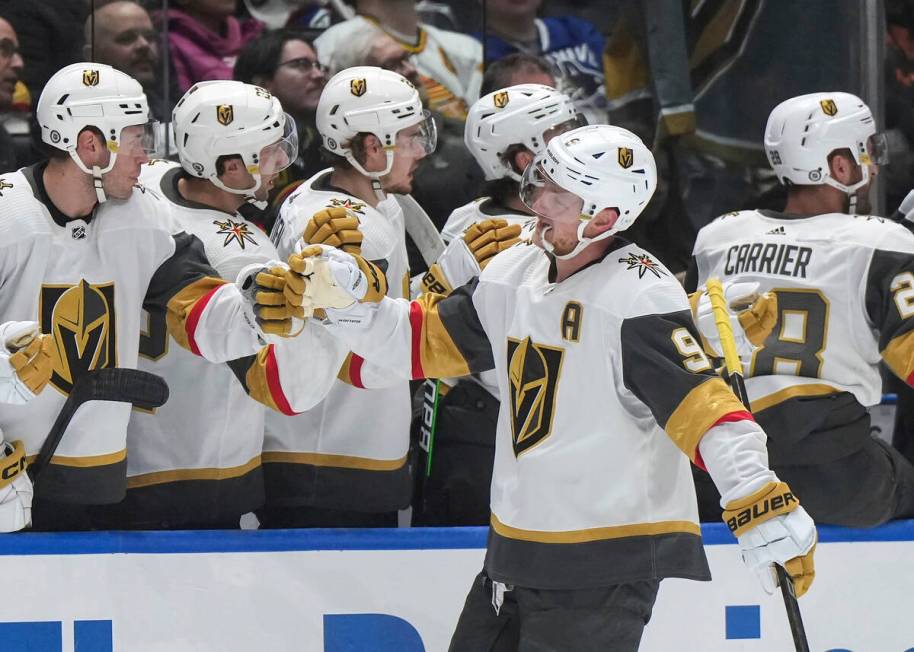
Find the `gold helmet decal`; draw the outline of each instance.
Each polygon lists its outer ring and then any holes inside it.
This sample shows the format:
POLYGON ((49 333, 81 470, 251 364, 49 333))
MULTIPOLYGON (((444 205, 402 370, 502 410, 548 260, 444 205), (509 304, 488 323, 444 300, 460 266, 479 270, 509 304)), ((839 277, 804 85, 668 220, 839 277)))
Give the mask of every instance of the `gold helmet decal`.
POLYGON ((493 102, 495 107, 500 109, 506 107, 510 100, 508 91, 500 91, 493 96, 493 102))
POLYGON ((217 120, 221 125, 228 126, 233 120, 233 105, 218 105, 216 108, 217 120))
POLYGON ((820 101, 820 105, 823 111, 826 115, 831 117, 836 115, 838 111, 836 104, 832 99, 825 99, 820 101))
POLYGON ((76 286, 45 285, 41 290, 41 331, 53 335, 55 346, 55 355, 51 383, 66 395, 78 378, 90 370, 116 366, 116 325, 114 311, 114 284, 92 285, 83 280, 76 286))
POLYGON ((367 89, 367 82, 365 78, 359 78, 350 80, 350 90, 353 95, 357 97, 364 95, 367 89))
POLYGON ((99 71, 94 69, 88 69, 83 71, 82 79, 82 83, 86 86, 97 86, 99 83, 99 71))
POLYGON ((508 338, 508 367, 510 396, 512 439, 515 455, 519 456, 548 437, 551 432, 554 412, 556 392, 564 353, 563 349, 536 344, 528 337, 523 340, 508 338))
POLYGON ((617 159, 620 166, 625 169, 630 168, 633 164, 633 150, 629 148, 625 147, 619 147, 617 159))

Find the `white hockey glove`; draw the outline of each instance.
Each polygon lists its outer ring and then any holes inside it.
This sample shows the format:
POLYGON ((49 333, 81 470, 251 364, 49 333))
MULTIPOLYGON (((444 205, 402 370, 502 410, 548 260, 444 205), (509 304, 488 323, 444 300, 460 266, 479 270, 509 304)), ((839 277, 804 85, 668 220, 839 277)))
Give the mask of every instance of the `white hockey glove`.
MULTIPOLYGON (((759 284, 754 282, 725 282, 723 285, 725 298, 730 309, 730 319, 737 351, 740 356, 749 355, 757 348, 762 345, 776 324, 778 316, 777 299, 774 293, 758 294, 759 284)), ((723 353, 710 299, 704 287, 689 296, 694 319, 703 339, 704 348, 708 354, 722 357, 723 353)))
POLYGON ((31 525, 31 509, 33 494, 33 487, 26 471, 26 463, 24 445, 20 440, 11 443, 2 441, 2 433, 0 433, 0 532, 13 532, 21 530, 31 525))
POLYGON ((6 322, 0 326, 0 390, 0 403, 21 405, 26 403, 43 390, 51 378, 53 367, 53 338, 49 335, 39 334, 37 322, 6 322))
POLYGON ((313 308, 306 291, 306 283, 284 263, 272 261, 267 264, 255 264, 246 266, 239 272, 236 283, 242 294, 247 299, 248 307, 265 340, 269 341, 273 337, 294 337, 303 327, 303 320, 311 316, 313 308))
POLYGON ((517 243, 521 232, 521 226, 516 224, 510 225, 503 219, 487 219, 473 224, 466 229, 461 237, 451 241, 445 250, 422 278, 422 291, 448 295, 455 288, 465 284, 480 273, 495 255, 517 243))
POLYGON ((771 482, 750 496, 729 502, 724 508, 723 519, 738 540, 743 561, 758 577, 764 590, 769 594, 774 593, 778 585, 774 564, 782 565, 793 580, 796 596, 800 597, 808 590, 815 576, 813 556, 817 539, 816 525, 784 482, 771 482))

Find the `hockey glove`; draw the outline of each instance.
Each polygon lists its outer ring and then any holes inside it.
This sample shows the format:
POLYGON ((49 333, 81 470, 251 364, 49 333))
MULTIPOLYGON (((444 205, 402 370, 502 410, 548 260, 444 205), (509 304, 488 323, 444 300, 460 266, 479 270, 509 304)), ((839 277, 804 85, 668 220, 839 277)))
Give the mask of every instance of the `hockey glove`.
MULTIPOLYGON (((730 318, 737 352, 740 356, 749 355, 757 348, 762 345, 773 329, 777 321, 778 315, 777 299, 774 293, 758 294, 759 283, 727 282, 723 284, 725 297, 732 312, 730 318)), ((702 336, 704 348, 709 355, 722 357, 723 353, 710 299, 703 287, 698 290, 689 297, 695 321, 702 336)))
POLYGON ((307 245, 300 242, 289 259, 290 267, 308 278, 313 285, 309 295, 315 308, 346 308, 357 302, 368 303, 378 303, 386 295, 388 287, 386 278, 383 272, 378 266, 356 254, 350 254, 325 245, 307 245))
POLYGON ((25 404, 42 391, 49 381, 52 374, 54 345, 52 335, 40 334, 36 322, 8 322, 0 326, 0 336, 4 345, 0 352, 0 403, 25 404))
POLYGON ((360 256, 363 237, 359 228, 359 219, 343 207, 332 207, 316 212, 308 222, 302 237, 305 243, 312 245, 324 244, 338 248, 345 252, 360 256))
POLYGON ((474 224, 467 228, 463 235, 463 240, 479 264, 480 270, 484 269, 494 256, 517 243, 521 232, 521 226, 517 224, 509 225, 505 219, 488 219, 474 224))
POLYGON ((240 289, 251 305, 258 325, 264 334, 284 337, 295 336, 301 327, 293 320, 302 320, 310 317, 313 310, 311 303, 304 291, 304 282, 299 283, 299 277, 280 263, 272 263, 268 265, 251 265, 241 270, 237 282, 240 289))
POLYGON ((783 566, 794 582, 796 596, 800 597, 808 590, 815 576, 813 556, 817 539, 815 524, 799 503, 785 482, 771 482, 750 496, 727 503, 723 513, 723 520, 738 539, 743 561, 758 577, 764 590, 769 594, 774 593, 778 585, 774 564, 783 566))
POLYGON ((26 457, 22 441, 4 442, 0 432, 0 532, 13 532, 21 530, 31 525, 31 508, 33 493, 33 487, 26 471, 26 457))

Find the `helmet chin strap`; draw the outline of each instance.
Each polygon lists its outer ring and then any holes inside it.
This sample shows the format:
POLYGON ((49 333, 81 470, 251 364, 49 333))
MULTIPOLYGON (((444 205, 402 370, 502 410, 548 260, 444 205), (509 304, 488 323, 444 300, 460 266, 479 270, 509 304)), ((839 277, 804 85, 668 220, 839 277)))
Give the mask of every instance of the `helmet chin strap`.
POLYGON ((393 165, 394 155, 393 149, 386 149, 386 165, 384 170, 379 172, 369 172, 360 164, 350 152, 346 154, 346 158, 354 168, 362 174, 370 179, 372 189, 380 202, 386 200, 387 195, 383 189, 380 178, 388 174, 391 170, 393 165))
POLYGON ((93 166, 92 171, 93 183, 98 203, 101 204, 107 202, 107 196, 103 187, 103 181, 101 169, 97 166, 93 166))
POLYGON ((604 232, 592 238, 584 236, 584 231, 589 221, 582 220, 577 229, 578 242, 571 251, 565 254, 556 254, 552 243, 548 242, 546 238, 546 231, 552 230, 552 227, 547 227, 543 231, 541 237, 543 244, 543 248, 557 259, 566 260, 573 258, 589 245, 593 243, 607 238, 613 235, 616 231, 612 230, 604 232))
POLYGON ((857 191, 868 183, 870 179, 870 175, 868 166, 862 164, 862 177, 860 181, 849 186, 842 184, 828 175, 824 180, 826 184, 838 189, 845 193, 848 198, 848 214, 852 215, 856 214, 858 198, 857 191))

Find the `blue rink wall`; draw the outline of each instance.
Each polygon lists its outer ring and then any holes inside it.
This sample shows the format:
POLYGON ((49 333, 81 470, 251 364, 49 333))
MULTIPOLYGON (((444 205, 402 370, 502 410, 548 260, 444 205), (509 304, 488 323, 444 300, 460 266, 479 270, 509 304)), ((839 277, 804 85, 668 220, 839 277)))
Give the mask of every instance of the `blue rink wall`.
MULTIPOLYGON (((174 652, 195 651, 436 652, 445 650, 470 582, 483 563, 485 528, 414 529, 386 530, 323 530, 45 534, 27 533, 0 537, 0 568, 8 590, 0 605, 0 651, 5 652, 174 652)), ((801 602, 812 651, 914 652, 914 520, 865 531, 822 527, 816 555, 817 580, 801 602)), ((648 651, 763 651, 793 649, 780 596, 767 596, 740 562, 737 548, 722 523, 702 527, 714 579, 711 583, 665 580, 641 649, 648 651)))

